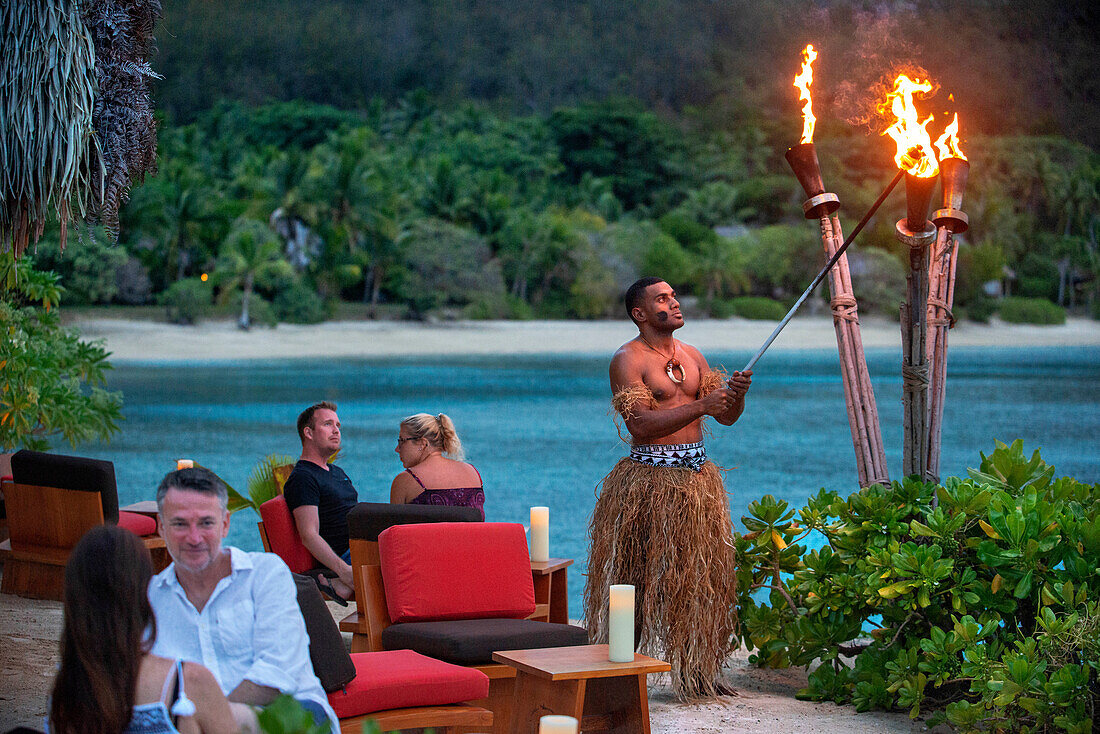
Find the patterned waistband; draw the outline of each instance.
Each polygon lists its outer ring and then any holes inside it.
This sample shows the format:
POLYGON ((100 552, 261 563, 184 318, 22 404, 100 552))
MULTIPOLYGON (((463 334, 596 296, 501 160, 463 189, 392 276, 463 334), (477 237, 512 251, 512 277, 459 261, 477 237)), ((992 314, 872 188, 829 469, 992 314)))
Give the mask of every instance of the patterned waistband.
POLYGON ((652 445, 636 445, 631 447, 630 458, 634 461, 656 467, 687 468, 697 472, 701 471, 707 460, 706 452, 703 442, 696 443, 664 445, 660 444, 652 445))

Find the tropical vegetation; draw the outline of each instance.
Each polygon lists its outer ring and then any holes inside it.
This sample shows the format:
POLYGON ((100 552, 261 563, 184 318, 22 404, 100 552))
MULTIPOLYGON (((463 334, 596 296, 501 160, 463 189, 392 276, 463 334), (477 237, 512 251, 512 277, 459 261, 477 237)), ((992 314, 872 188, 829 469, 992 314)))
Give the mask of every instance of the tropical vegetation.
POLYGON ((64 291, 55 273, 35 271, 26 258, 16 264, 9 260, 0 265, 0 355, 0 453, 22 448, 44 450, 54 441, 63 440, 73 446, 80 442, 94 439, 107 440, 117 431, 117 421, 121 420, 122 394, 105 390, 105 375, 110 366, 107 360, 108 353, 100 342, 81 340, 77 332, 61 325, 57 311, 64 291), (17 273, 9 275, 6 270, 17 269, 17 273), (13 287, 3 286, 8 282, 16 283, 13 287))
MULTIPOLYGON (((817 231, 800 217, 801 191, 780 155, 791 140, 746 122, 738 139, 685 120, 669 120, 626 98, 559 108, 549 115, 510 116, 473 103, 446 109, 415 93, 392 105, 375 104, 361 113, 296 102, 253 108, 224 103, 185 126, 164 125, 160 132, 160 173, 133 190, 131 203, 122 210, 119 244, 93 232, 85 246, 61 257, 58 230, 47 230, 33 258, 74 284, 69 303, 165 303, 179 322, 195 322, 212 303, 234 304, 243 327, 265 320, 312 322, 329 317, 341 303, 361 303, 363 315, 599 318, 618 314, 618 294, 641 273, 659 272, 713 315, 775 313, 776 309, 730 299, 752 296, 790 304, 820 266, 817 231)), ((1087 147, 1056 138, 975 137, 966 143, 973 170, 965 202, 972 228, 962 239, 955 301, 964 308, 988 298, 987 283, 1002 284, 1013 295, 1046 300, 1081 312, 1097 301, 1100 249, 1097 245, 1100 159, 1087 147)), ((838 125, 819 145, 825 174, 850 213, 866 208, 892 170, 889 151, 880 139, 838 125)), ((876 217, 851 255, 856 294, 864 311, 891 313, 903 296, 903 269, 892 225, 904 203, 900 194, 876 217)))
POLYGON ((1036 451, 1028 458, 1019 439, 1010 445, 999 442, 965 478, 950 477, 938 484, 920 482, 915 476, 887 486, 873 485, 845 497, 824 488, 797 511, 769 494, 750 504, 743 522, 747 532, 734 537, 742 563, 739 580, 744 643, 755 651, 751 660, 762 666, 810 665, 809 684, 800 697, 854 704, 857 710, 903 708, 933 724, 945 721, 962 732, 1091 732, 1100 704, 1100 487, 1058 476, 1036 451))

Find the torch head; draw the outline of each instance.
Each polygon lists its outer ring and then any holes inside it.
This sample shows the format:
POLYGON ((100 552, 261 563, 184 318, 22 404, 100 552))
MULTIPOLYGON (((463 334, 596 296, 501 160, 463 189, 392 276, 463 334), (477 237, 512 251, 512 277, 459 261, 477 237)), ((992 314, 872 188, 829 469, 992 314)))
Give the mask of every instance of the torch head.
POLYGON ((942 194, 942 208, 933 213, 933 221, 939 227, 945 227, 953 233, 965 232, 968 228, 968 217, 961 209, 964 191, 967 181, 970 164, 965 159, 950 157, 940 161, 942 194))
POLYGON ((804 206, 807 218, 815 218, 834 213, 839 207, 839 200, 835 195, 825 193, 818 157, 814 143, 806 143, 793 146, 787 150, 785 157, 809 199, 804 206))
POLYGON ((905 177, 907 205, 906 224, 909 230, 913 232, 919 232, 925 229, 928 224, 928 216, 930 209, 931 197, 935 187, 937 176, 921 177, 906 173, 905 177))

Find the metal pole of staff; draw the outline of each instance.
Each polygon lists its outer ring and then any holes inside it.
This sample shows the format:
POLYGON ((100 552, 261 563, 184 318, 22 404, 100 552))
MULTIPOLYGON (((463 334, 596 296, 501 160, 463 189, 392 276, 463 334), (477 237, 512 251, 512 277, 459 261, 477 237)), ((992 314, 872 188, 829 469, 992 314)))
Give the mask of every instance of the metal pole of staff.
POLYGON ((747 371, 751 369, 766 351, 803 303, 815 289, 864 227, 880 206, 902 178, 906 171, 901 169, 874 203, 852 232, 847 236, 842 244, 824 266, 757 352, 749 361, 742 371, 747 371))

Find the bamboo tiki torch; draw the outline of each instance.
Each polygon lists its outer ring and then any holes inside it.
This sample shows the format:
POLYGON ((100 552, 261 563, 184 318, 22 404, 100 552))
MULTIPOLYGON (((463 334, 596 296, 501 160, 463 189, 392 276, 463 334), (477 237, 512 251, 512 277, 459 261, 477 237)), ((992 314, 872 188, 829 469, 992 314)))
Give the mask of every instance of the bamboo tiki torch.
POLYGON ((858 480, 861 487, 889 481, 878 415, 865 358, 859 325, 856 300, 853 294, 847 257, 840 250, 843 239, 838 215, 839 199, 835 194, 825 192, 819 162, 813 142, 814 117, 809 87, 812 82, 812 63, 816 56, 813 45, 804 48, 802 72, 794 79, 794 86, 800 90, 800 99, 805 100, 803 109, 804 125, 801 143, 787 150, 786 158, 808 197, 803 207, 806 218, 819 220, 822 242, 826 260, 836 264, 828 273, 834 324, 839 353, 846 406, 856 458, 858 480))
POLYGON ((969 170, 969 163, 959 148, 958 134, 958 115, 936 142, 940 155, 942 198, 942 207, 933 213, 932 220, 937 227, 937 236, 931 253, 929 272, 929 290, 926 311, 929 330, 926 339, 926 347, 929 370, 928 436, 926 442, 927 457, 924 476, 925 481, 939 482, 939 472, 943 408, 945 399, 948 332, 955 322, 952 312, 957 252, 957 245, 953 236, 968 230, 968 217, 962 210, 962 201, 969 170))
POLYGON ((886 101, 897 120, 886 132, 898 142, 897 162, 906 172, 906 217, 896 223, 896 238, 908 247, 908 262, 906 300, 901 309, 903 400, 903 472, 905 476, 917 475, 923 478, 926 474, 927 410, 928 366, 926 358, 926 312, 928 292, 928 252, 938 229, 928 220, 931 198, 939 171, 926 127, 931 118, 919 123, 913 100, 914 93, 926 93, 932 90, 931 82, 912 81, 906 75, 900 75, 886 101), (919 146, 924 154, 915 167, 903 166, 903 151, 914 145, 919 146))

